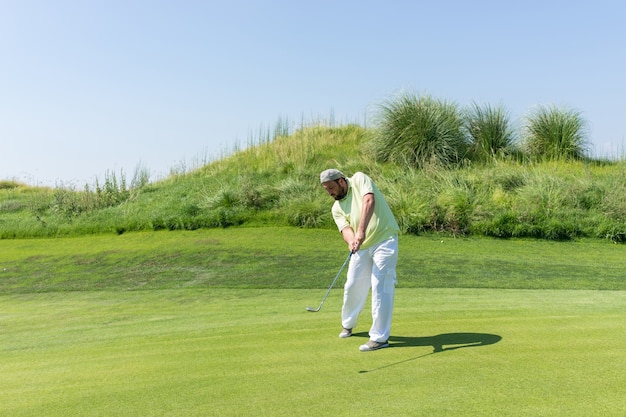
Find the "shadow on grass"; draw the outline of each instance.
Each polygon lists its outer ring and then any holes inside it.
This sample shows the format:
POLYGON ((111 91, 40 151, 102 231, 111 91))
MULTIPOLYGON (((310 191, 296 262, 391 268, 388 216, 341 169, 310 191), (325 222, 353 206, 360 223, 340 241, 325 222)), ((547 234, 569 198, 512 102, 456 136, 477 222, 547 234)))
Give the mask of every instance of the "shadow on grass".
MULTIPOLYGON (((434 350, 429 353, 374 369, 367 371, 359 371, 359 373, 366 373, 398 365, 440 352, 466 348, 476 347, 494 344, 500 341, 502 337, 498 335, 479 333, 448 333, 434 336, 418 337, 391 336, 389 340, 389 348, 415 347, 432 346, 434 350)), ((367 333, 363 332, 354 334, 354 336, 361 337, 370 337, 367 333)))

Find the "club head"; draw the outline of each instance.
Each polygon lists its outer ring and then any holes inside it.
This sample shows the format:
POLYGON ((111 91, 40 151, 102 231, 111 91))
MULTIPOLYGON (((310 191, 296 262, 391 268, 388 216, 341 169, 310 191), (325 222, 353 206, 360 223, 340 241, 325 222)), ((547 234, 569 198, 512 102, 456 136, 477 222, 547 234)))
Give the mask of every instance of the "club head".
POLYGON ((316 312, 320 310, 318 309, 317 309, 310 307, 306 307, 306 310, 310 312, 316 312))

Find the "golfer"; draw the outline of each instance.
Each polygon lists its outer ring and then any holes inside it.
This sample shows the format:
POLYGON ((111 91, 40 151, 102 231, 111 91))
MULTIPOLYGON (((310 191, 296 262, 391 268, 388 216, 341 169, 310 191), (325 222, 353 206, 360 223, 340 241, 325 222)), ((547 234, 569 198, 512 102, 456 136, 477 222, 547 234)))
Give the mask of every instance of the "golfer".
POLYGON ((356 327, 359 315, 364 308, 370 288, 372 288, 372 325, 369 332, 370 341, 360 347, 360 351, 370 351, 388 347, 392 318, 396 277, 396 268, 398 256, 398 237, 399 227, 386 201, 372 180, 365 173, 358 172, 348 178, 338 169, 327 169, 320 174, 321 184, 328 194, 335 199, 332 209, 333 218, 352 254, 349 265, 344 292, 342 311, 342 330, 338 337, 345 338, 352 336, 352 330, 356 327))

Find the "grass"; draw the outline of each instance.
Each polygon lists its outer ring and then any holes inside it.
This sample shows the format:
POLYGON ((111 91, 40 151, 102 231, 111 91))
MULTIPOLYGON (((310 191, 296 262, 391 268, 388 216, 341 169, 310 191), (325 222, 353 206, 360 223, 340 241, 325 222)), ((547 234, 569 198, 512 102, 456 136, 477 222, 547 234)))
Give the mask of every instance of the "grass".
MULTIPOLYGON (((560 241, 584 238, 604 239, 618 243, 626 242, 625 162, 559 160, 535 162, 496 157, 488 163, 474 163, 455 168, 444 168, 430 164, 420 170, 388 162, 376 162, 367 151, 372 131, 352 125, 337 128, 318 126, 306 128, 238 152, 223 160, 213 162, 191 172, 174 175, 162 181, 149 184, 133 180, 128 187, 119 185, 127 183, 110 174, 99 190, 48 189, 31 187, 10 181, 0 186, 0 239, 77 236, 96 234, 122 234, 135 231, 190 230, 239 226, 290 226, 333 230, 328 197, 318 184, 319 171, 336 166, 349 176, 360 170, 370 175, 388 199, 403 231, 407 234, 420 234, 433 231, 458 236, 528 237, 560 241)), ((497 129, 497 120, 486 123, 497 129)))
POLYGON ((591 241, 563 242, 402 236, 395 316, 389 350, 361 353, 357 347, 366 341, 370 320, 368 306, 352 339, 338 339, 342 277, 319 313, 308 313, 304 307, 318 304, 345 256, 345 247, 336 231, 268 227, 133 233, 54 239, 0 240, 0 415, 20 416, 293 416, 455 415, 498 416, 622 416, 625 410, 621 393, 624 385, 622 340, 626 337, 626 284, 622 278, 626 263, 623 246, 591 241))
MULTIPOLYGON (((106 290, 143 290, 189 288, 267 288, 300 289, 323 288, 329 284, 345 257, 346 246, 335 230, 259 227, 170 232, 149 232, 50 239, 0 240, 0 294, 106 290)), ((626 259, 623 246, 592 240, 561 242, 526 240, 500 240, 484 238, 452 238, 432 236, 400 236, 399 283, 404 287, 457 287, 490 288, 626 290, 623 272, 626 268, 626 259)))
POLYGON ((463 132, 463 121, 462 112, 455 103, 439 100, 427 95, 418 96, 412 93, 404 93, 381 106, 379 128, 376 133, 373 148, 377 159, 383 161, 391 161, 405 168, 417 167, 421 168, 431 164, 438 166, 452 166, 458 164, 465 156, 467 145, 463 132))
POLYGON ((420 415, 445 414, 552 416, 621 415, 622 372, 614 364, 621 359, 625 297, 623 247, 595 241, 562 243, 527 240, 461 239, 403 236, 401 242, 400 281, 391 349, 367 355, 356 350, 366 339, 369 316, 365 312, 355 338, 345 341, 336 338, 341 294, 339 283, 319 313, 306 313, 305 306, 318 304, 346 251, 336 231, 287 228, 240 228, 174 232, 135 233, 56 239, 0 240, 0 374, 0 415, 23 416, 168 416, 311 415, 356 416, 386 414, 420 415), (619 291, 592 291, 584 288, 614 289, 619 291))
MULTIPOLYGON (((280 123, 274 135, 223 160, 148 185, 146 169, 139 170, 130 185, 110 174, 102 185, 80 192, 70 188, 42 189, 7 180, 0 183, 0 416, 188 416, 293 415, 340 416, 397 415, 558 416, 623 416, 623 356, 626 258, 622 244, 625 240, 624 162, 549 160, 535 162, 494 158, 492 162, 445 169, 434 163, 417 170, 403 165, 407 158, 423 153, 418 149, 396 152, 398 163, 378 162, 365 151, 372 131, 356 126, 304 128, 292 134, 280 123), (347 252, 329 216, 330 203, 317 184, 317 172, 331 165, 349 174, 362 170, 373 177, 387 196, 405 234, 401 235, 398 296, 390 349, 363 355, 356 348, 367 339, 368 312, 351 340, 337 339, 341 289, 334 290, 320 313, 307 313, 304 306, 317 305, 347 252)), ((455 143, 460 114, 456 105, 428 99, 433 123, 455 143)), ((505 114, 488 123, 504 128, 505 114)))
POLYGON ((14 416, 246 416, 361 416, 394 415, 559 416, 623 416, 623 348, 626 299, 624 292, 547 290, 433 289, 398 289, 391 348, 378 352, 358 353, 358 345, 366 341, 369 318, 365 313, 353 339, 337 339, 340 290, 334 290, 320 313, 307 313, 304 306, 318 301, 324 291, 279 289, 267 290, 195 288, 142 291, 93 291, 40 294, 17 294, 0 296, 2 306, 0 342, 0 414, 14 416))
POLYGON ((474 103, 464 112, 465 124, 470 140, 470 151, 472 161, 478 161, 489 162, 494 160, 501 159, 505 156, 513 153, 517 140, 516 135, 511 125, 510 118, 508 111, 501 105, 494 107, 490 105, 481 105, 474 103))
POLYGON ((553 106, 539 106, 527 117, 525 145, 530 156, 534 158, 551 160, 566 159, 584 159, 588 153, 587 125, 579 111, 553 106))

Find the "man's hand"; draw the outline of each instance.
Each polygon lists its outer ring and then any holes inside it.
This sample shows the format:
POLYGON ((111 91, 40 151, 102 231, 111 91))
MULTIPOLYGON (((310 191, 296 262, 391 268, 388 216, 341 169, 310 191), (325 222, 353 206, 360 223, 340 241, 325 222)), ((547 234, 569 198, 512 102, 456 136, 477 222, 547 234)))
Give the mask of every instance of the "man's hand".
POLYGON ((359 232, 357 232, 355 236, 353 241, 350 244, 350 249, 353 253, 357 252, 360 248, 362 244, 365 239, 365 233, 359 232))
POLYGON ((351 227, 347 226, 341 231, 343 236, 344 240, 348 245, 349 250, 353 253, 357 252, 360 248, 360 247, 364 239, 358 240, 357 236, 354 232, 351 227))

